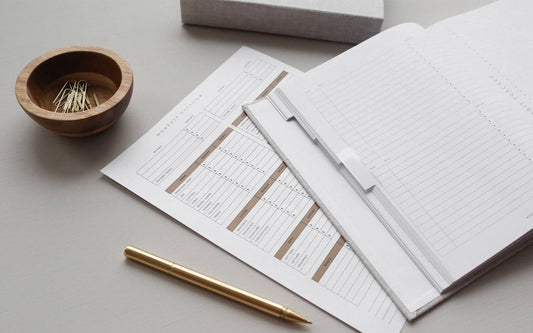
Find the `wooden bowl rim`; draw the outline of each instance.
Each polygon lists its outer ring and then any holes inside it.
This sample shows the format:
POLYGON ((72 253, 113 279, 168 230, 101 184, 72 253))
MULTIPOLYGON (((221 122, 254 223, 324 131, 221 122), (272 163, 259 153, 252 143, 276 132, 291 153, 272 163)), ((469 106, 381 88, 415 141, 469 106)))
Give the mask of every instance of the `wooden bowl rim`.
POLYGON ((17 78, 15 91, 17 99, 23 109, 40 118, 44 118, 52 120, 71 121, 85 119, 105 112, 111 109, 119 103, 127 95, 133 84, 133 76, 131 68, 125 59, 118 54, 106 48, 95 46, 69 46, 56 49, 43 54, 37 57, 24 67, 17 78), (119 87, 109 99, 97 106, 85 111, 70 113, 66 113, 54 112, 40 107, 33 102, 28 93, 28 79, 36 68, 44 62, 56 56, 75 52, 90 52, 102 54, 110 58, 116 63, 120 70, 121 74, 121 81, 119 87))

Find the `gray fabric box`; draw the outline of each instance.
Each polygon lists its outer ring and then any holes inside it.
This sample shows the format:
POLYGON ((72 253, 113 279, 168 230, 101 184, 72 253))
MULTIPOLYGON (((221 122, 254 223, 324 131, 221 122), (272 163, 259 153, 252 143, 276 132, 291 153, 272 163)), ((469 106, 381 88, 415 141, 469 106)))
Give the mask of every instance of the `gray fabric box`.
POLYGON ((317 39, 351 43, 359 43, 379 32, 383 19, 383 0, 241 0, 181 0, 181 14, 183 23, 271 33, 317 39))

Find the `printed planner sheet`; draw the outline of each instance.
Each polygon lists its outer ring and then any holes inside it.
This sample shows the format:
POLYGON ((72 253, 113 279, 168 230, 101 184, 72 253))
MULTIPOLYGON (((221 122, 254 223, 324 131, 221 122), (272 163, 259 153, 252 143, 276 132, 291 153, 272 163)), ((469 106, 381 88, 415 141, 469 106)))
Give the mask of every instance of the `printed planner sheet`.
POLYGON ((364 332, 399 332, 405 320, 401 313, 328 219, 263 137, 242 110, 242 105, 265 96, 282 81, 298 74, 297 70, 248 48, 243 47, 237 52, 133 145, 102 170, 102 172, 185 225, 246 263, 353 327, 364 332))

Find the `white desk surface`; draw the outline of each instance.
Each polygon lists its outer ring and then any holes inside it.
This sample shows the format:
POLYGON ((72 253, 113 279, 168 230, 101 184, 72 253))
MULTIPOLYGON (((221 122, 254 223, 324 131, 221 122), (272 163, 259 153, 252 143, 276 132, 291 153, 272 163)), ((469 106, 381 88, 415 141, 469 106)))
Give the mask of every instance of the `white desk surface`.
MULTIPOLYGON (((307 70, 346 50, 350 45, 254 33, 181 25, 178 0, 144 1, 121 0, 63 1, 2 0, 0 4, 0 96, 1 102, 0 129, 0 331, 5 332, 280 332, 353 332, 351 328, 218 248, 100 174, 99 170, 143 134, 217 67, 243 44, 268 54, 302 70, 307 70), (36 125, 20 108, 15 100, 14 85, 19 71, 34 57, 57 47, 85 44, 103 46, 116 51, 128 60, 134 70, 135 88, 129 108, 117 125, 102 134, 84 139, 68 139, 53 134, 36 125), (130 243, 277 301, 309 317, 314 325, 292 325, 125 260, 122 251, 130 243)), ((530 332, 533 328, 533 247, 528 247, 415 322, 405 326, 402 332, 530 332)), ((387 0, 385 4, 385 27, 413 20, 424 25, 490 2, 486 0, 387 0)))

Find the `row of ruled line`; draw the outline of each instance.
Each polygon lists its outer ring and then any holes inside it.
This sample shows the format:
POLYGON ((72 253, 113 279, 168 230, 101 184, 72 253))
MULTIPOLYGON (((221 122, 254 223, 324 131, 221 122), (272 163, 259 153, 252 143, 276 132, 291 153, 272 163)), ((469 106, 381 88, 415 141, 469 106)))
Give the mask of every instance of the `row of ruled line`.
POLYGON ((523 135, 531 135, 530 131, 503 125, 494 121, 495 115, 503 119, 502 110, 490 105, 472 105, 469 96, 480 97, 481 91, 463 91, 463 87, 477 87, 453 67, 444 71, 413 44, 397 49, 393 60, 386 53, 364 66, 359 66, 356 71, 348 71, 335 80, 321 84, 309 97, 319 112, 352 149, 361 156, 396 203, 424 237, 443 256, 477 235, 481 231, 504 218, 518 207, 532 202, 533 169, 526 153, 517 153, 517 130, 521 130, 523 135), (460 88, 451 82, 459 82, 460 88), (458 76, 450 79, 447 75, 458 76))

